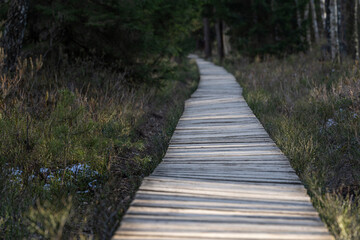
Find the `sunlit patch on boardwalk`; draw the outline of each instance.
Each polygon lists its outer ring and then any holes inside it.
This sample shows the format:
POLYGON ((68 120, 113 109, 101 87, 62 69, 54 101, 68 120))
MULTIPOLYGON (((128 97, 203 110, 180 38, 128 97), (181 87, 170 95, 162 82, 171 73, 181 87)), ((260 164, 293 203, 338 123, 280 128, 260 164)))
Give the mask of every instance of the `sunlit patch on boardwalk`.
POLYGON ((145 178, 118 230, 113 239, 267 239, 333 239, 319 218, 303 186, 286 158, 270 138, 241 95, 242 91, 235 78, 222 68, 200 59, 196 59, 201 73, 201 80, 198 89, 187 102, 183 115, 172 138, 167 152, 162 162, 149 177, 145 178))

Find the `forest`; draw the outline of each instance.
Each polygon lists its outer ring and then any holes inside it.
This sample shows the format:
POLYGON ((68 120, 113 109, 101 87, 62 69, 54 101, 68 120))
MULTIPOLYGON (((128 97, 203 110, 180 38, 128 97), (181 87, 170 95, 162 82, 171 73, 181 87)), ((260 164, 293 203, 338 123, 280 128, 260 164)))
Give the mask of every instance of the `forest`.
POLYGON ((187 54, 194 53, 224 67, 234 75, 244 90, 243 94, 250 107, 272 138, 289 159, 292 166, 305 186, 313 204, 335 239, 360 239, 360 125, 359 0, 86 0, 0 0, 0 239, 111 239, 143 178, 151 173, 164 156, 170 139, 184 108, 184 102, 195 90, 199 81, 198 69, 187 54))

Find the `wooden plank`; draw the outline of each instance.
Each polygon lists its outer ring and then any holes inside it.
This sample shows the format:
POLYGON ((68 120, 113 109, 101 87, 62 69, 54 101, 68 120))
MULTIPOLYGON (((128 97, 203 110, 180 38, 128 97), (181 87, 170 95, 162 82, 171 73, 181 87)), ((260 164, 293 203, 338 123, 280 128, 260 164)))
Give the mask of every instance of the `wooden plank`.
POLYGON ((174 196, 179 196, 176 194, 184 194, 189 197, 206 196, 213 196, 208 199, 212 200, 214 198, 224 198, 231 199, 234 201, 245 201, 243 200, 249 201, 260 202, 264 203, 269 204, 269 202, 275 202, 279 205, 286 205, 292 202, 298 204, 302 203, 308 206, 312 206, 308 202, 309 198, 305 192, 299 191, 293 191, 297 189, 296 188, 289 191, 284 190, 280 191, 270 190, 266 188, 262 188, 251 191, 248 191, 248 189, 240 189, 234 192, 229 189, 210 188, 189 186, 170 185, 164 184, 161 187, 153 184, 147 183, 139 189, 139 194, 160 194, 170 193, 174 196), (273 195, 281 193, 282 196, 273 195), (215 193, 213 192, 218 191, 215 193))
POLYGON ((234 208, 241 210, 245 209, 249 211, 254 210, 284 211, 301 212, 311 212, 316 214, 313 210, 313 206, 305 200, 296 200, 292 199, 288 200, 257 199, 253 196, 243 197, 240 199, 234 200, 234 197, 224 196, 215 196, 197 193, 195 196, 195 194, 180 192, 175 193, 170 191, 157 192, 151 191, 140 190, 137 195, 136 199, 134 200, 133 204, 137 204, 137 201, 150 201, 155 204, 158 200, 170 205, 172 204, 176 204, 176 202, 182 202, 183 204, 194 205, 200 205, 203 207, 207 207, 234 208))
POLYGON ((180 156, 172 157, 165 155, 164 160, 169 161, 174 160, 172 161, 189 160, 195 160, 202 161, 200 160, 208 161, 212 160, 213 161, 231 161, 229 160, 238 161, 263 161, 272 162, 274 159, 277 163, 279 161, 283 161, 288 163, 287 159, 281 154, 259 154, 249 153, 247 154, 243 154, 224 156, 205 156, 207 157, 201 156, 180 156))
POLYGON ((188 180, 180 179, 175 178, 171 179, 165 177, 161 177, 149 176, 144 179, 142 186, 152 183, 154 186, 161 187, 156 184, 160 183, 161 186, 171 186, 171 188, 184 188, 188 186, 192 189, 197 189, 201 187, 203 188, 216 190, 218 192, 229 191, 235 193, 239 192, 244 190, 248 192, 254 191, 255 192, 264 191, 260 194, 268 193, 268 195, 272 195, 271 191, 283 194, 285 192, 295 192, 304 196, 308 197, 305 190, 303 186, 294 185, 272 184, 266 184, 244 183, 246 182, 239 183, 217 182, 200 180, 192 179, 188 180))
POLYGON ((223 69, 196 57, 201 76, 198 89, 186 103, 183 115, 179 121, 169 147, 162 162, 149 177, 144 179, 119 228, 115 234, 114 239, 169 239, 173 240, 196 239, 308 239, 317 240, 333 239, 315 211, 305 189, 286 158, 271 139, 251 110, 241 95, 242 90, 233 76, 223 69))

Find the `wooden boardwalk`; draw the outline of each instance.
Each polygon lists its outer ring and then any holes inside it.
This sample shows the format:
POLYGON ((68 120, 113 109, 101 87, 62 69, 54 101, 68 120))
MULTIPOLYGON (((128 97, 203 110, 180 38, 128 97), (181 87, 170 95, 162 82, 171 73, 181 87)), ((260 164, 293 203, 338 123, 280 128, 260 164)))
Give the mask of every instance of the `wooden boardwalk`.
POLYGON ((201 78, 198 89, 186 103, 185 111, 178 124, 163 161, 150 176, 145 178, 122 222, 120 227, 114 235, 114 239, 149 239, 153 240, 168 239, 180 240, 191 239, 332 239, 311 203, 305 189, 286 158, 270 138, 243 98, 241 89, 234 77, 222 68, 200 59, 196 59, 201 74, 201 78))

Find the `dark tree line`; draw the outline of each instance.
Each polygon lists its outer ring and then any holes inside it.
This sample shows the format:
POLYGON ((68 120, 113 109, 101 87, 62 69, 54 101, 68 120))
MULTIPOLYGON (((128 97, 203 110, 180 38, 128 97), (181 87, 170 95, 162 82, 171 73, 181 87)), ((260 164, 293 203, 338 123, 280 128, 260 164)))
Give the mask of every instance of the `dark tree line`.
POLYGON ((7 56, 7 65, 14 66, 19 55, 19 49, 23 49, 23 55, 32 54, 42 55, 51 64, 57 64, 65 56, 74 59, 78 57, 95 56, 101 58, 105 64, 117 64, 121 71, 127 71, 127 80, 135 82, 150 82, 168 72, 167 68, 159 68, 165 58, 187 54, 190 34, 198 26, 194 19, 198 19, 200 3, 194 0, 181 0, 177 1, 159 0, 154 1, 132 0, 114 0, 110 1, 96 0, 85 1, 73 0, 64 1, 60 0, 12 0, 14 1, 3 2, 0 7, 0 18, 6 22, 3 28, 2 46, 7 56))
POLYGON ((328 54, 335 61, 340 61, 341 55, 350 55, 357 59, 359 58, 358 21, 358 0, 205 0, 181 0, 177 1, 161 0, 152 1, 128 0, 103 1, 99 0, 82 1, 72 0, 65 1, 55 0, 13 0, 1 2, 0 16, 5 22, 3 28, 2 46, 7 56, 5 69, 14 67, 22 47, 50 59, 59 59, 62 53, 78 56, 94 55, 101 56, 108 62, 121 62, 124 69, 131 69, 129 76, 136 81, 141 78, 152 79, 153 73, 160 71, 156 67, 163 58, 184 54, 194 48, 197 38, 197 47, 203 49, 206 57, 211 57, 213 47, 220 60, 231 50, 251 57, 271 55, 282 56, 290 53, 312 50, 313 45, 322 45, 323 52, 328 54))
POLYGON ((333 61, 340 61, 341 56, 348 55, 358 59, 359 54, 358 25, 358 0, 252 0, 250 1, 218 0, 207 1, 205 15, 203 12, 204 24, 204 35, 205 57, 211 57, 211 45, 217 46, 217 55, 221 61, 224 54, 224 36, 230 38, 232 49, 250 57, 270 55, 282 56, 291 53, 302 51, 312 51, 314 45, 320 46, 324 55, 328 55, 333 61), (218 26, 227 26, 227 31, 221 33, 222 28, 218 26), (211 42, 216 40, 216 45, 211 42), (209 29, 215 29, 211 32, 209 29))

